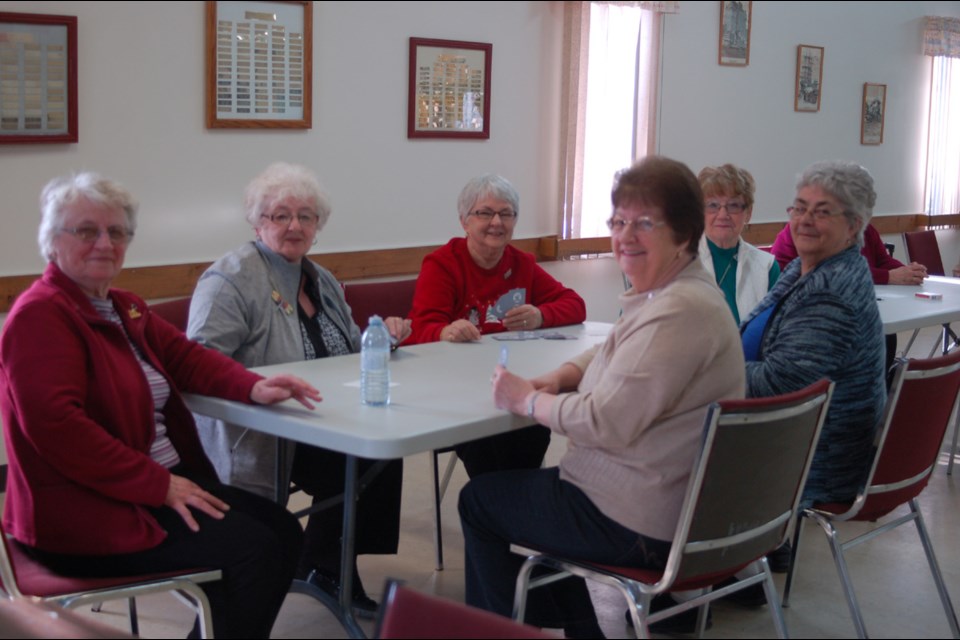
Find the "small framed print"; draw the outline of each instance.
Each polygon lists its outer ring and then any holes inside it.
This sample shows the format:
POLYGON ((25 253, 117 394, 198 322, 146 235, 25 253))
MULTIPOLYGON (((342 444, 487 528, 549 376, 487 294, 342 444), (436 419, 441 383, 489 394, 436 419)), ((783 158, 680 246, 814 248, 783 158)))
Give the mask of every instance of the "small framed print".
POLYGON ((206 127, 211 128, 278 128, 309 129, 312 125, 312 45, 313 1, 267 2, 223 1, 206 1, 206 127))
POLYGON ((443 138, 490 139, 490 97, 492 44, 446 40, 410 38, 410 51, 408 101, 408 138, 443 138))
POLYGON ((77 17, 71 16, 0 12, 0 144, 73 143, 78 141, 77 57, 77 17))
POLYGON ((749 65, 750 45, 750 36, 752 20, 752 1, 726 0, 721 2, 721 10, 718 61, 720 65, 739 66, 745 66, 749 65))
POLYGON ((863 99, 861 117, 861 145, 877 145, 882 144, 883 140, 885 113, 885 104, 887 84, 864 83, 863 90, 863 99))
POLYGON ((795 91, 795 112, 818 112, 820 108, 822 89, 823 61, 824 47, 805 45, 798 45, 797 52, 797 59, 795 91))

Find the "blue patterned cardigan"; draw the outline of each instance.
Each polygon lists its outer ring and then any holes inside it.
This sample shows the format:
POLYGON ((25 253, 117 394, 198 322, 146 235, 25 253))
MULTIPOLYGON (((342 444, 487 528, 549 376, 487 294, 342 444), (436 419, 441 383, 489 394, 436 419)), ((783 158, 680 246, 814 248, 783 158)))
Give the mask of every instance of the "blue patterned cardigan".
POLYGON ((798 390, 825 376, 835 382, 835 390, 803 495, 802 504, 851 500, 864 481, 870 459, 872 437, 882 414, 886 396, 884 376, 885 344, 870 270, 857 245, 825 260, 805 276, 801 277, 799 258, 790 263, 774 287, 749 315, 741 330, 768 307, 775 306, 761 340, 759 360, 746 362, 747 397, 764 397, 798 390))

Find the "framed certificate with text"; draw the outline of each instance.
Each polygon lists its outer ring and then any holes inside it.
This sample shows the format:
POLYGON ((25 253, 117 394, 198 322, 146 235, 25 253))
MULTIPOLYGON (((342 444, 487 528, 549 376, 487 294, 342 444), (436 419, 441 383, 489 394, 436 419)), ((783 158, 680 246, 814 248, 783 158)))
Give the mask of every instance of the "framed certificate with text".
POLYGON ((220 1, 206 1, 206 127, 211 128, 311 128, 312 74, 312 1, 270 2, 220 1))
POLYGON ((408 138, 459 138, 490 139, 490 97, 492 44, 471 42, 418 38, 410 38, 409 86, 408 91, 408 138))
POLYGON ((0 144, 73 143, 78 141, 77 85, 77 18, 73 16, 0 12, 0 144))

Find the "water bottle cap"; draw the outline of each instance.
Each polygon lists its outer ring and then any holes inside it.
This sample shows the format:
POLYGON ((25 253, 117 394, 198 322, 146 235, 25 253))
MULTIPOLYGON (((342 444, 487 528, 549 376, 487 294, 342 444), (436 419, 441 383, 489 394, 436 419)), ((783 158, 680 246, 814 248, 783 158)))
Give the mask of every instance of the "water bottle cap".
POLYGON ((381 324, 383 324, 383 320, 380 316, 375 314, 370 317, 368 321, 368 325, 381 324))

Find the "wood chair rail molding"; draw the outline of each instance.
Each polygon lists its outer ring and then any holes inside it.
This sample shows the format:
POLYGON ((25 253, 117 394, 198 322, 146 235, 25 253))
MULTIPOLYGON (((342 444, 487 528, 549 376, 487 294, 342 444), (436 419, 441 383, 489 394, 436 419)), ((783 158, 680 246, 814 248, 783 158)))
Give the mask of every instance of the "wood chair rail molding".
MULTIPOLYGON (((309 257, 329 270, 338 280, 345 281, 418 274, 424 256, 437 249, 437 246, 427 246, 316 254, 309 257)), ((212 262, 125 268, 119 275, 114 283, 116 287, 132 291, 147 300, 191 295, 199 278, 212 262)), ((539 261, 551 261, 581 255, 610 253, 610 241, 608 237, 561 240, 552 235, 515 240, 511 244, 521 250, 534 254, 539 261)), ((882 235, 897 234, 918 229, 960 227, 960 214, 937 216, 935 225, 931 225, 929 217, 922 214, 875 217, 872 222, 882 235)), ((16 296, 38 278, 40 274, 0 276, 0 313, 8 312, 16 296)), ((785 222, 750 224, 743 234, 747 241, 757 245, 771 245, 785 222)))

